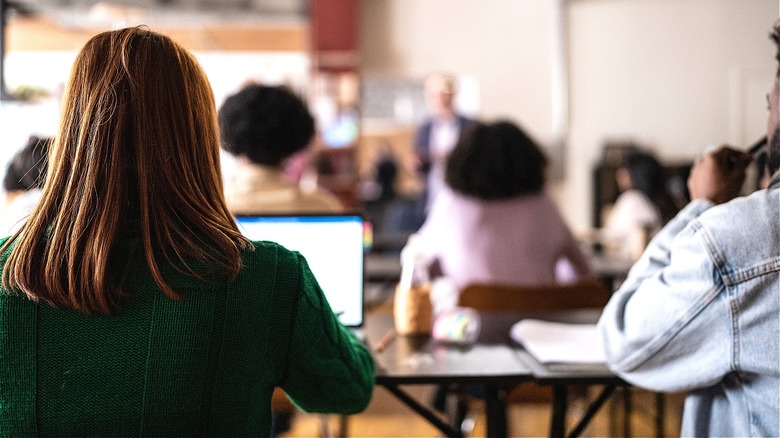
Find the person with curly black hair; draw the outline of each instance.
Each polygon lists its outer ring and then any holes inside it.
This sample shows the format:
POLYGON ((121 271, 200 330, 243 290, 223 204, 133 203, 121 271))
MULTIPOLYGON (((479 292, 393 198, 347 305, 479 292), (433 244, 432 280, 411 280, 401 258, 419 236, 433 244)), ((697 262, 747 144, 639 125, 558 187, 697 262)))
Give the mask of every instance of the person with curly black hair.
MULTIPOLYGON (((437 197, 425 222, 417 234, 416 244, 431 264, 438 263, 444 276, 450 278, 458 290, 473 282, 512 284, 542 284, 575 280, 590 276, 589 263, 554 202, 544 191, 546 158, 539 146, 513 122, 498 121, 493 123, 476 122, 466 131, 448 157, 445 175, 446 186, 437 197)), ((435 307, 440 310, 456 303, 457 297, 435 297, 435 307)))
POLYGON ((222 146, 225 151, 238 158, 238 166, 226 190, 226 201, 231 212, 235 214, 310 212, 332 212, 344 210, 338 198, 322 189, 304 190, 296 183, 285 179, 283 168, 288 159, 308 146, 314 136, 315 130, 314 120, 303 100, 285 87, 250 84, 226 99, 219 110, 219 123, 223 142, 222 146))
POLYGON ((52 138, 42 138, 33 135, 29 137, 26 145, 14 155, 7 167, 3 180, 3 189, 5 193, 5 203, 0 224, 0 234, 5 235, 14 233, 23 223, 37 204, 41 194, 41 188, 45 178, 47 167, 47 157, 52 138))

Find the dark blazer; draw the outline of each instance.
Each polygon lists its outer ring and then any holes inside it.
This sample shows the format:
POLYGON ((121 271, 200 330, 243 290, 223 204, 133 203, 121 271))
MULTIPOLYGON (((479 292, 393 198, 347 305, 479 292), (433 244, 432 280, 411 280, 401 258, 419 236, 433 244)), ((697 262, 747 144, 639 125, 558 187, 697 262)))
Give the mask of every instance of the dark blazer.
MULTIPOLYGON (((426 175, 429 171, 431 166, 430 145, 430 136, 433 123, 433 119, 429 118, 418 128, 415 137, 415 151, 419 160, 419 171, 426 175)), ((455 114, 456 120, 458 125, 459 134, 462 134, 467 126, 475 120, 459 114, 455 114)))

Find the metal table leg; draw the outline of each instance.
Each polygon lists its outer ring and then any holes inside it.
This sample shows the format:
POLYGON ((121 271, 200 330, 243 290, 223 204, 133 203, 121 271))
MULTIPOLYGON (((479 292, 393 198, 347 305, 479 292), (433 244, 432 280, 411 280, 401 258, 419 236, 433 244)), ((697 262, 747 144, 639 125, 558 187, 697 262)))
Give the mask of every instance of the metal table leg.
POLYGON ((553 438, 562 438, 565 436, 566 420, 566 414, 568 410, 568 388, 564 385, 553 385, 553 407, 550 435, 553 438))
POLYGON ((493 384, 485 384, 487 430, 487 438, 500 437, 507 437, 507 425, 506 406, 504 398, 497 386, 493 384))
POLYGON ((449 437, 454 437, 458 438, 463 436, 462 432, 443 421, 429 409, 421 404, 407 393, 395 385, 391 385, 383 384, 383 386, 395 396, 409 407, 423 417, 436 428, 449 437))

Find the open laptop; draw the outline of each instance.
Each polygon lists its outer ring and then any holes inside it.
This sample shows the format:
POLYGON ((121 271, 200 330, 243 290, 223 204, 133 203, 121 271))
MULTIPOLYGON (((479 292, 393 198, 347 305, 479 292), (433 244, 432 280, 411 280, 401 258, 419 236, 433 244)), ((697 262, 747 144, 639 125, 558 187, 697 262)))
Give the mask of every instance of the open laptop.
POLYGON ((265 240, 277 242, 286 248, 300 252, 306 259, 326 297, 331 308, 341 323, 360 337, 364 318, 364 267, 366 239, 370 237, 364 230, 365 224, 361 214, 269 214, 267 215, 238 215, 236 219, 240 232, 252 240, 265 240))

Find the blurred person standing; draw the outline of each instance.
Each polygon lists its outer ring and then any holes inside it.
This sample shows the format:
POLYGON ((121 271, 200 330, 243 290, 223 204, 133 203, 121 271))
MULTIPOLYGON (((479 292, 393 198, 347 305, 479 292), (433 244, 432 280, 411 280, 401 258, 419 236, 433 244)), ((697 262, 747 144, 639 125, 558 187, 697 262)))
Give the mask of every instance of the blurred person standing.
POLYGON ((447 156, 453 148, 466 128, 473 120, 457 112, 454 105, 457 88, 456 80, 453 76, 442 74, 433 74, 425 81, 425 94, 426 102, 430 112, 429 118, 419 127, 415 136, 415 151, 417 159, 418 170, 424 178, 424 188, 422 196, 425 208, 425 214, 429 210, 436 195, 444 185, 444 176, 447 156))

